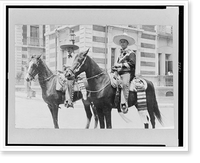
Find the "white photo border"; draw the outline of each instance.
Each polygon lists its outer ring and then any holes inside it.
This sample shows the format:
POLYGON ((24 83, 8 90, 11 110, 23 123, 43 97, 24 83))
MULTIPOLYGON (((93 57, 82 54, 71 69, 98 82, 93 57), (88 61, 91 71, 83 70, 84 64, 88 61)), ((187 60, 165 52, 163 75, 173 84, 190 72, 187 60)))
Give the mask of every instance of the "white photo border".
MULTIPOLYGON (((167 5, 184 6, 184 50, 183 63, 184 67, 180 67, 184 74, 182 74, 184 79, 184 85, 182 86, 184 91, 183 97, 184 101, 183 108, 183 131, 179 131, 183 133, 183 141, 182 139, 183 146, 179 147, 180 146, 174 147, 139 147, 135 146, 131 147, 127 146, 123 147, 124 146, 109 146, 90 146, 86 147, 85 145, 81 146, 77 145, 78 146, 55 146, 52 144, 45 146, 40 146, 40 144, 30 145, 21 146, 17 143, 10 143, 13 145, 8 145, 5 140, 9 141, 8 140, 6 132, 7 131, 11 132, 12 129, 8 128, 8 130, 6 130, 8 123, 6 123, 7 117, 8 119, 10 115, 6 113, 6 106, 7 108, 9 103, 6 104, 7 99, 9 101, 9 95, 13 91, 8 88, 4 86, 9 84, 4 80, 2 86, 3 93, 7 92, 6 93, 7 97, 3 94, 2 94, 4 98, 2 102, 4 110, 2 110, 2 117, 3 125, 2 129, 4 134, 2 138, 3 146, 1 147, 3 151, 62 151, 187 151, 188 149, 188 1, 175 1, 171 2, 167 1, 158 2, 154 1, 147 1, 125 2, 127 1, 119 2, 114 2, 109 1, 107 2, 103 2, 104 5, 111 5, 115 4, 115 6, 119 6, 126 4, 127 6, 136 5, 144 6, 153 5, 151 6, 167 5)), ((36 5, 35 2, 31 2, 18 1, 16 4, 16 1, 12 2, 12 1, 6 2, 8 1, 2 1, 1 4, 2 20, 3 27, 1 27, 1 33, 3 37, 2 42, 2 51, 5 55, 1 56, 3 76, 6 79, 6 77, 10 78, 10 71, 7 75, 6 69, 7 70, 10 62, 8 62, 7 57, 11 53, 6 54, 7 50, 5 47, 7 47, 5 40, 6 40, 6 24, 7 20, 6 15, 6 7, 10 5, 13 6, 27 5, 29 6, 36 5), (6 64, 2 61, 7 61, 6 64)), ((102 5, 102 2, 97 1, 92 3, 87 1, 84 3, 79 1, 73 2, 45 2, 37 2, 37 5, 43 5, 52 6, 60 4, 59 6, 72 5, 78 5, 76 4, 88 6, 93 5, 102 5)), ((48 23, 43 23, 46 24, 48 23)), ((180 53, 179 56, 180 58, 180 53)), ((104 133, 107 134, 109 133, 104 133)))

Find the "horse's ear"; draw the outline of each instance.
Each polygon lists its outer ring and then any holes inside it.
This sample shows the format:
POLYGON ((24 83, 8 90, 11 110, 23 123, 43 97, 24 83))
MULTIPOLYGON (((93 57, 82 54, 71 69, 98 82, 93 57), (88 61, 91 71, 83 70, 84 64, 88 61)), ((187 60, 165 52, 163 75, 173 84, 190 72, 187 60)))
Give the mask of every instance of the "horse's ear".
POLYGON ((41 52, 41 54, 37 56, 37 60, 38 59, 42 58, 43 54, 41 52))
POLYGON ((88 53, 90 49, 89 47, 88 50, 87 49, 83 55, 85 57, 88 53))

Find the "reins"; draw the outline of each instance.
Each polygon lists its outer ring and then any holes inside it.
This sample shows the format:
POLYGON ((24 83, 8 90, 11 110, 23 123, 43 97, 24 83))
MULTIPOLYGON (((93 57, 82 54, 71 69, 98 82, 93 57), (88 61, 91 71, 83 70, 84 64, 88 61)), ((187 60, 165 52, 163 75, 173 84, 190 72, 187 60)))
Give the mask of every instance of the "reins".
POLYGON ((88 78, 86 76, 87 81, 88 80, 95 78, 99 76, 105 72, 107 71, 102 71, 102 72, 98 74, 88 78))
POLYGON ((92 93, 96 93, 101 91, 105 88, 110 84, 110 79, 109 82, 102 88, 96 91, 92 91, 87 89, 85 90, 92 93))
MULTIPOLYGON (((110 78, 109 79, 109 80, 107 84, 100 89, 96 91, 94 91, 86 89, 87 91, 92 93, 96 93, 101 91, 105 88, 111 83, 110 78)), ((105 70, 100 73, 91 77, 85 79, 89 80, 93 79, 103 74, 105 74, 103 73, 108 71, 106 70, 105 70)))
POLYGON ((48 78, 42 80, 41 78, 37 78, 42 82, 44 82, 50 80, 54 75, 53 73, 50 77, 46 77, 48 78))
MULTIPOLYGON (((43 82, 50 80, 54 75, 53 73, 52 75, 44 79, 38 77, 38 79, 41 83, 45 83, 43 82)), ((37 61, 36 66, 37 64, 37 69, 40 61, 41 60, 37 61)), ((30 76, 34 79, 33 75, 29 73, 30 76)), ((38 69, 39 73, 41 73, 40 69, 39 71, 38 69)), ((36 70, 35 68, 34 73, 36 70)))

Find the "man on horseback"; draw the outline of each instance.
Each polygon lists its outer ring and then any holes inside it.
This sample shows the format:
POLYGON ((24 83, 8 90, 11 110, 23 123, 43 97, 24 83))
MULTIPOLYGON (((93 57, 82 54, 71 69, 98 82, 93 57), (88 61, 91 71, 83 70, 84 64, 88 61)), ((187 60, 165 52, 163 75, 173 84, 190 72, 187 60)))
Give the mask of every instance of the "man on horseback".
POLYGON ((115 36, 112 41, 116 44, 121 46, 120 53, 116 63, 115 62, 114 68, 117 69, 117 73, 120 75, 122 82, 122 89, 123 91, 121 93, 121 104, 120 106, 122 110, 124 110, 128 111, 128 99, 129 93, 130 79, 134 77, 135 77, 135 69, 136 59, 136 55, 134 51, 130 49, 128 49, 128 46, 130 46, 134 44, 135 42, 136 41, 125 33, 124 34, 115 36))

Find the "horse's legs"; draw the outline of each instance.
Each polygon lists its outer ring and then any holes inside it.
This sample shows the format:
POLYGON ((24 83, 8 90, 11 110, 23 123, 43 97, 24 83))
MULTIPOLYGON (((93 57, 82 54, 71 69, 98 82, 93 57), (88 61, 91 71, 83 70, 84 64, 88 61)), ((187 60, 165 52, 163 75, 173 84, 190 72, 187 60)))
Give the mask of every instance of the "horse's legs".
POLYGON ((107 107, 105 108, 104 108, 103 112, 105 116, 106 122, 106 127, 107 129, 111 129, 112 128, 111 115, 111 110, 112 108, 107 107))
POLYGON ((150 118, 149 114, 147 110, 142 110, 137 112, 139 113, 141 120, 142 120, 144 124, 144 128, 147 129, 149 128, 149 124, 150 118))
POLYGON ((97 108, 97 111, 100 124, 100 128, 103 129, 105 128, 104 118, 104 114, 102 109, 101 108, 97 108))
POLYGON ((95 123, 94 127, 96 130, 98 123, 98 116, 96 108, 92 102, 91 104, 92 110, 94 115, 95 123))
POLYGON ((48 103, 48 106, 52 115, 54 126, 55 129, 59 129, 58 120, 58 106, 56 105, 49 105, 48 103))
POLYGON ((88 101, 82 100, 84 105, 85 110, 87 118, 87 119, 86 127, 84 128, 88 129, 90 125, 92 114, 90 108, 90 102, 88 101))

